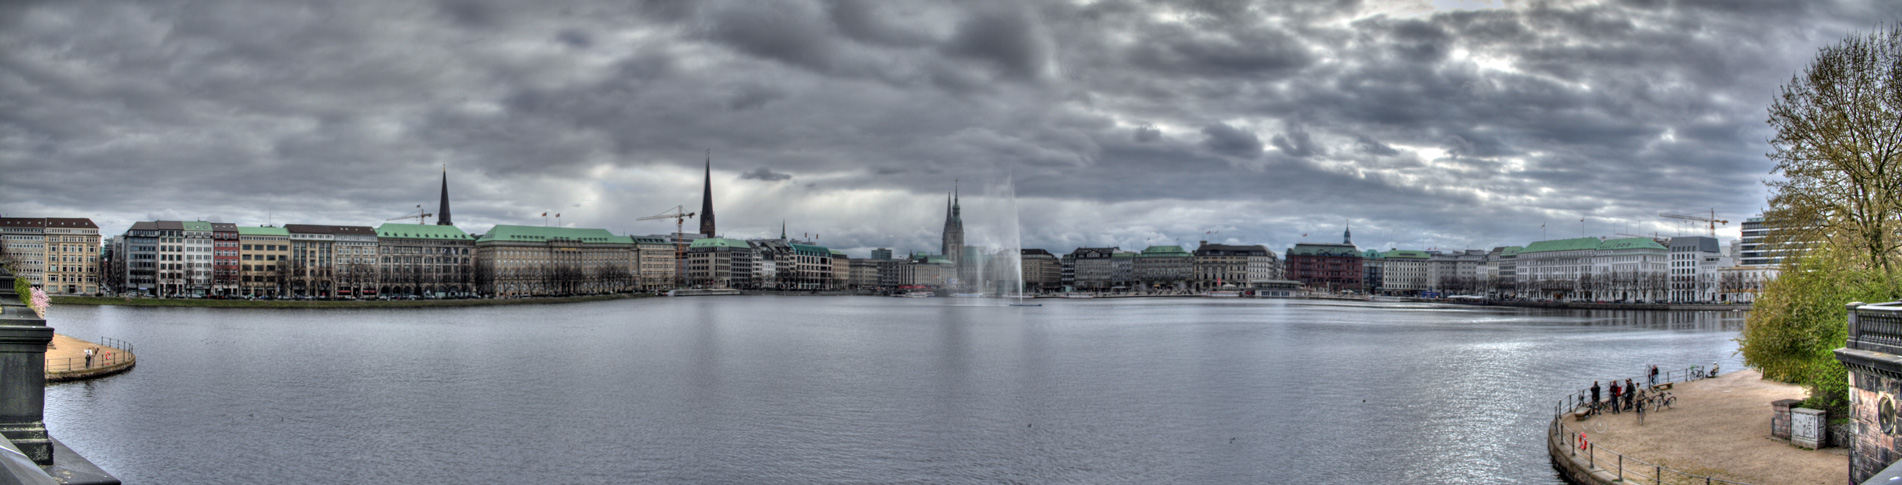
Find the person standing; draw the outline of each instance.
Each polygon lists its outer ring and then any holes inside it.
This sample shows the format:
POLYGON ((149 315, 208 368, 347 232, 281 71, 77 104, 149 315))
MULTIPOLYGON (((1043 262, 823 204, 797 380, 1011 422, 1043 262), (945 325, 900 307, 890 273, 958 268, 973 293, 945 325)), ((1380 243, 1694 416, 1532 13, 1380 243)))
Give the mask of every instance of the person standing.
POLYGON ((1648 375, 1649 377, 1649 386, 1656 386, 1659 373, 1658 367, 1654 364, 1650 366, 1648 375))
POLYGON ((1618 382, 1614 379, 1609 387, 1608 403, 1613 413, 1616 414, 1620 411, 1618 404, 1619 399, 1621 395, 1621 389, 1618 382))
POLYGON ((1600 401, 1601 393, 1601 387, 1599 381, 1595 381, 1590 388, 1591 400, 1591 406, 1593 410, 1597 409, 1600 401))
POLYGON ((1633 407, 1633 404, 1635 396, 1635 386, 1631 379, 1626 379, 1623 398, 1623 405, 1626 409, 1633 407))
POLYGON ((92 348, 87 348, 83 351, 85 366, 86 368, 90 368, 92 366, 92 362, 94 351, 92 348))

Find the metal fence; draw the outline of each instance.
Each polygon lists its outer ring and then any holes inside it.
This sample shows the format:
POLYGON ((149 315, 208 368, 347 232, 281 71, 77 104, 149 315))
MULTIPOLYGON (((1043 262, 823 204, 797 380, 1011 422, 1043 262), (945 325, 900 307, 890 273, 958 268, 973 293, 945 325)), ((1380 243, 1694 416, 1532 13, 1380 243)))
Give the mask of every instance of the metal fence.
POLYGON ((99 347, 98 352, 93 356, 89 366, 85 357, 56 358, 50 358, 46 360, 46 372, 63 372, 81 370, 91 368, 108 367, 133 360, 133 345, 129 342, 102 336, 98 341, 99 347))
MULTIPOLYGON (((1583 456, 1590 469, 1614 474, 1617 481, 1625 483, 1676 484, 1725 484, 1748 485, 1740 482, 1685 472, 1631 457, 1615 451, 1599 447, 1582 432, 1566 426, 1563 420, 1565 416, 1589 405, 1589 389, 1584 389, 1561 400, 1554 409, 1554 416, 1548 428, 1548 438, 1566 447, 1572 457, 1583 456)), ((1658 384, 1685 382, 1702 379, 1707 371, 1699 366, 1692 366, 1680 371, 1662 372, 1658 384)), ((1633 383, 1648 382, 1648 376, 1630 379, 1633 383)))

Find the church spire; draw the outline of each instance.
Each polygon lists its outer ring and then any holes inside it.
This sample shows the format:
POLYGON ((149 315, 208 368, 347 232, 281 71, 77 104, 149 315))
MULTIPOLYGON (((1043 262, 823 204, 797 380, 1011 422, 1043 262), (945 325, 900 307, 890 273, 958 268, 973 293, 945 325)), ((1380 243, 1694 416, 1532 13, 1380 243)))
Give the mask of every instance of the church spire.
POLYGON ((440 202, 438 214, 438 225, 449 226, 453 224, 451 216, 449 198, 447 194, 446 162, 443 166, 443 173, 440 197, 440 202))
POLYGON ((1351 245, 1351 223, 1347 223, 1343 236, 1344 240, 1343 244, 1351 245))
POLYGON ((703 202, 700 214, 700 233, 709 238, 715 237, 716 229, 711 188, 710 157, 710 148, 707 153, 705 169, 705 183, 703 193, 703 202))

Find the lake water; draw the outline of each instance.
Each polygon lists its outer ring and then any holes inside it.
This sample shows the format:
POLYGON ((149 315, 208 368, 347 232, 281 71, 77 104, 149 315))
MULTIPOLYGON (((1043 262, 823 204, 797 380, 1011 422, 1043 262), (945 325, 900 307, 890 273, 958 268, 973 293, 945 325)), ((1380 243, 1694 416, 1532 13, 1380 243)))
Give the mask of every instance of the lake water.
POLYGON ((135 343, 141 363, 120 376, 47 387, 47 427, 58 438, 129 483, 625 483, 996 482, 1045 483, 1560 483, 1543 449, 1544 428, 1556 400, 1596 379, 1635 376, 1649 363, 1672 368, 1720 362, 1725 369, 1742 368, 1735 352, 1742 313, 1573 312, 1418 305, 1210 299, 1040 300, 1044 307, 961 306, 959 300, 857 297, 706 297, 449 309, 291 310, 54 307, 51 322, 62 333, 88 339, 109 336, 135 343))

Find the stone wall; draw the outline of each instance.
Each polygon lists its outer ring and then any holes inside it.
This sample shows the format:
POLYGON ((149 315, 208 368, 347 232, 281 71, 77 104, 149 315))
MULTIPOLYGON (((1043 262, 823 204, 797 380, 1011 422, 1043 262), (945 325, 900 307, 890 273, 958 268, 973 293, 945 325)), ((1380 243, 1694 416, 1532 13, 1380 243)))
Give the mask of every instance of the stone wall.
POLYGON ((1853 303, 1848 306, 1848 340, 1845 347, 1835 350, 1836 357, 1848 369, 1850 406, 1849 415, 1855 436, 1845 444, 1849 450, 1849 483, 1860 483, 1879 473, 1902 456, 1896 436, 1902 435, 1902 425, 1897 418, 1898 396, 1902 396, 1902 358, 1897 355, 1902 339, 1902 306, 1893 303, 1872 305, 1853 303))

